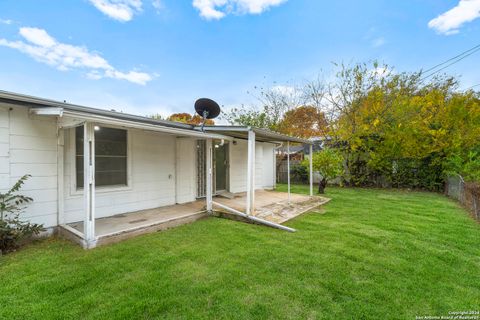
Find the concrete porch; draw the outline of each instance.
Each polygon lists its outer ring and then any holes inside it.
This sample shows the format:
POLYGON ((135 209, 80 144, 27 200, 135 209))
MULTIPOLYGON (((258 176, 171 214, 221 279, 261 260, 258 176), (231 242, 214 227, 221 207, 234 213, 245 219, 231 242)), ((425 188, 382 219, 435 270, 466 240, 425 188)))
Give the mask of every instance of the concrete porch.
MULTIPOLYGON (((298 216, 312 209, 327 203, 330 199, 324 197, 316 196, 311 197, 306 195, 294 194, 289 194, 284 192, 280 192, 263 190, 255 190, 255 210, 253 216, 275 223, 281 224, 298 216)), ((246 193, 235 194, 234 199, 228 199, 219 197, 215 197, 215 201, 224 205, 242 212, 245 212, 246 206, 245 204, 247 195, 246 193)), ((217 207, 214 211, 220 211, 217 207)))
MULTIPOLYGON (((116 242, 142 234, 164 230, 195 221, 207 216, 205 200, 198 200, 193 202, 121 214, 95 220, 95 235, 97 239, 96 245, 102 245, 116 242)), ((291 194, 289 199, 288 193, 260 190, 256 190, 255 195, 256 210, 254 215, 259 218, 277 223, 283 223, 298 216, 307 211, 327 203, 329 199, 321 197, 311 197, 303 195, 291 194)), ((222 204, 240 211, 245 212, 247 193, 235 194, 232 199, 216 196, 215 201, 222 204)), ((61 234, 81 244, 84 225, 83 221, 62 226, 61 234)))

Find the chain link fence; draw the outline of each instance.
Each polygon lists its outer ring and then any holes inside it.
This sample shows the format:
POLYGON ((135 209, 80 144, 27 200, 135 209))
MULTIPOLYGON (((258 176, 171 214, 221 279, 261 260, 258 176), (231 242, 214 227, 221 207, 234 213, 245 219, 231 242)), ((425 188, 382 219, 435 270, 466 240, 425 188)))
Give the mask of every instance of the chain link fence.
POLYGON ((457 200, 465 207, 470 211, 474 218, 480 221, 480 184, 471 182, 465 182, 461 176, 452 176, 447 179, 445 191, 447 196, 457 200))

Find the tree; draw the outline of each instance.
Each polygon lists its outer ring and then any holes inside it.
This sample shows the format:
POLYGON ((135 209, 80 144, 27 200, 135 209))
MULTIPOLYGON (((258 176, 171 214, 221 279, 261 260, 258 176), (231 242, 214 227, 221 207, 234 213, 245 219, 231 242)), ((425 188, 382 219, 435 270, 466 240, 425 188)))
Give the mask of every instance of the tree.
MULTIPOLYGON (((192 116, 191 114, 187 113, 176 113, 171 115, 170 115, 167 120, 171 121, 178 122, 195 125, 199 125, 203 122, 203 118, 196 114, 192 116)), ((205 123, 207 125, 214 125, 214 121, 211 119, 207 119, 205 123)))
POLYGON ((268 129, 276 131, 286 112, 299 106, 303 105, 304 98, 299 89, 291 86, 285 86, 275 85, 269 88, 254 87, 254 92, 249 92, 258 102, 258 106, 247 107, 243 105, 238 108, 234 108, 224 113, 222 118, 231 124, 238 125, 249 126, 268 129))
POLYGON ((480 134, 480 106, 477 94, 473 91, 459 92, 457 79, 444 75, 438 75, 426 81, 421 72, 403 73, 394 72, 389 66, 373 62, 372 64, 338 65, 339 69, 334 80, 326 86, 326 92, 319 96, 326 101, 321 106, 329 124, 329 134, 336 146, 340 146, 346 162, 346 182, 355 185, 384 185, 435 190, 441 190, 449 164, 458 162, 471 163, 471 150, 479 146, 478 138, 480 134))
POLYGON ((324 136, 327 131, 327 122, 324 113, 319 109, 313 106, 302 106, 286 112, 283 118, 278 125, 278 132, 298 137, 305 138, 324 136))
MULTIPOLYGON (((318 194, 324 194, 328 182, 335 178, 339 176, 343 173, 343 164, 344 160, 340 152, 337 150, 329 148, 326 148, 318 152, 313 153, 312 157, 312 161, 313 171, 320 173, 321 177, 319 183, 318 194)), ((302 163, 303 166, 309 168, 309 160, 305 159, 302 163)))

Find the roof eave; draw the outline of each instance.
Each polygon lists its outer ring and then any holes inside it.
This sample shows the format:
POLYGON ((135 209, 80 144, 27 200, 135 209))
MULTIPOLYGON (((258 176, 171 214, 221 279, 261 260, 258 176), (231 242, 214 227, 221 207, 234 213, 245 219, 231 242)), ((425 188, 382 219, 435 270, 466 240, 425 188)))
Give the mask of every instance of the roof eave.
MULTIPOLYGON (((259 135, 269 138, 273 142, 292 142, 306 144, 313 144, 313 142, 309 140, 304 139, 290 136, 283 134, 278 133, 270 130, 253 127, 245 126, 227 126, 224 125, 220 126, 205 126, 205 131, 228 132, 244 132, 253 131, 259 135)), ((194 128, 198 130, 202 127, 197 126, 194 128)))
POLYGON ((69 111, 89 113, 97 115, 132 121, 164 126, 168 127, 186 129, 194 129, 193 125, 186 124, 164 120, 158 120, 126 113, 88 107, 69 103, 46 99, 25 95, 4 91, 0 90, 0 102, 2 102, 29 107, 41 108, 50 107, 59 107, 69 111))

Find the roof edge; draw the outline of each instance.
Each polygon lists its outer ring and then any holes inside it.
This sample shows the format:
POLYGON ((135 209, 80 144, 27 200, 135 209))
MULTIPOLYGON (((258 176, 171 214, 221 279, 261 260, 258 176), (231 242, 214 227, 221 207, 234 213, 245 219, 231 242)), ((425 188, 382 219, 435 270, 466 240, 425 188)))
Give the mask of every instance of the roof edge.
MULTIPOLYGON (((271 139, 274 141, 286 141, 307 144, 313 144, 313 142, 309 140, 301 138, 291 136, 276 132, 272 131, 272 130, 254 127, 244 126, 235 126, 222 125, 218 126, 205 126, 204 130, 208 131, 227 132, 225 131, 238 132, 244 132, 253 131, 258 134, 260 134, 271 139)), ((196 126, 195 129, 200 129, 200 126, 196 126)))
POLYGON ((108 110, 95 108, 53 100, 41 98, 33 96, 21 94, 0 90, 0 102, 2 102, 29 107, 60 107, 66 110, 90 113, 97 115, 105 116, 119 119, 135 121, 152 124, 160 125, 168 127, 186 129, 194 129, 193 125, 186 124, 165 120, 158 120, 143 116, 134 115, 132 114, 108 110))

